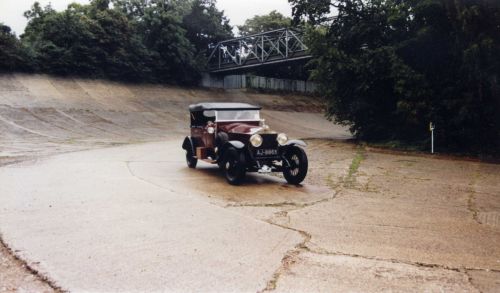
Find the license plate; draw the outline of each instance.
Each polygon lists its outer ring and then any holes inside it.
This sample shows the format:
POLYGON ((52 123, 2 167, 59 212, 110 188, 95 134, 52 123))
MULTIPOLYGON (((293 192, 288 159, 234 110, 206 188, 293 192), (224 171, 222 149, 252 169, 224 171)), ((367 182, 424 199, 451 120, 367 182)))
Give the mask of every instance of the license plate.
POLYGON ((257 155, 260 156, 274 156, 278 154, 278 150, 276 149, 261 149, 257 150, 257 155))

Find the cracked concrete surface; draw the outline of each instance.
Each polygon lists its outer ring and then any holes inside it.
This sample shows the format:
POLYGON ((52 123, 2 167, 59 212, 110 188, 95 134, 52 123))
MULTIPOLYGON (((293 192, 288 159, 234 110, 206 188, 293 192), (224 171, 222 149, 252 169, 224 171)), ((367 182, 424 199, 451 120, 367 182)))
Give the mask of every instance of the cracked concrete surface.
POLYGON ((475 220, 475 215, 481 215, 483 209, 497 207, 500 194, 498 183, 493 183, 491 176, 500 179, 500 169, 497 165, 447 160, 437 160, 419 156, 406 156, 395 154, 383 154, 371 151, 366 153, 366 157, 356 172, 356 184, 343 186, 336 198, 331 201, 287 213, 285 217, 275 217, 279 224, 310 233, 311 239, 306 244, 306 248, 295 258, 296 269, 285 270, 277 284, 278 291, 286 292, 291 290, 306 291, 311 287, 313 292, 349 291, 467 291, 495 292, 499 290, 497 278, 500 267, 500 231, 475 220), (388 269, 386 263, 391 263, 390 271, 394 274, 382 275, 359 266, 357 262, 374 261, 373 267, 382 266, 382 270, 388 269), (470 184, 468 178, 481 178, 487 176, 490 184, 485 193, 476 193, 476 184, 470 184), (477 201, 485 202, 485 194, 490 204, 471 210, 477 201), (404 276, 408 273, 416 280, 403 283, 398 275, 404 276), (410 267, 411 273, 400 271, 410 267), (425 276, 433 271, 431 279, 425 276), (330 277, 317 278, 311 275, 330 277))
MULTIPOLYGON (((229 288, 243 292, 251 292, 265 286, 268 275, 272 274, 273 264, 279 264, 283 254, 301 240, 300 235, 236 213, 210 203, 193 193, 183 192, 170 183, 156 184, 143 180, 140 172, 132 167, 132 174, 124 163, 134 156, 158 168, 156 161, 166 147, 172 149, 179 144, 175 141, 170 143, 156 143, 67 154, 48 159, 28 168, 21 165, 10 166, 0 169, 1 186, 0 193, 7 195, 0 199, 0 205, 4 211, 0 217, 4 240, 18 250, 22 259, 38 260, 30 266, 50 277, 62 288, 72 291, 173 291, 195 292, 201 289, 211 292, 219 292, 229 288), (32 178, 29 185, 23 185, 24 178, 32 178)), ((160 167, 170 170, 170 175, 182 172, 184 165, 182 150, 163 154, 162 159, 173 162, 160 167)), ((183 184, 195 183, 198 178, 187 179, 183 184)))
POLYGON ((304 252, 297 256, 294 265, 289 268, 278 284, 276 292, 353 292, 378 292, 382 291, 405 292, 479 292, 470 283, 464 273, 439 269, 415 266, 405 264, 340 255, 330 255, 326 256, 308 252, 304 252))
POLYGON ((301 97, 181 89, 161 86, 131 85, 100 81, 64 79, 35 75, 2 75, 0 79, 0 186, 0 235, 10 250, 0 247, 0 292, 24 291, 51 292, 59 287, 71 291, 283 292, 408 291, 499 292, 500 285, 500 166, 486 163, 379 151, 346 143, 349 136, 343 128, 333 125, 322 118, 320 102, 301 97), (295 137, 307 138, 310 170, 303 186, 290 186, 279 176, 249 175, 243 187, 228 186, 215 167, 201 163, 196 170, 186 169, 180 143, 187 130, 187 104, 209 100, 253 102, 264 106, 264 115, 270 125, 295 137))

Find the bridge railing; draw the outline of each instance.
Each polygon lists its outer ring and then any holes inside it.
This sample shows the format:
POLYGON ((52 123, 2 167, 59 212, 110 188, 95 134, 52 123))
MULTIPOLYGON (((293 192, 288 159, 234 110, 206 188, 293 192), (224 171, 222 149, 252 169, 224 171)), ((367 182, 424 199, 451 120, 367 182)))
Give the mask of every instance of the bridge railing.
POLYGON ((208 60, 208 70, 212 72, 223 71, 241 68, 258 66, 264 64, 276 63, 300 59, 309 58, 307 51, 307 47, 303 41, 303 34, 298 31, 290 29, 281 29, 272 31, 246 36, 220 42, 212 48, 208 60))

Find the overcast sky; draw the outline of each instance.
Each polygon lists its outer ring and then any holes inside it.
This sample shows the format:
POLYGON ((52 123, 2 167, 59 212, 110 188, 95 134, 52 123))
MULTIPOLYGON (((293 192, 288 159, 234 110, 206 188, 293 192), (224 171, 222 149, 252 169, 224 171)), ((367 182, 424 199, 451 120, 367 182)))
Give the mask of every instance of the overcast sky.
MULTIPOLYGON (((273 10, 277 10, 287 16, 291 16, 291 9, 287 0, 218 0, 218 8, 224 11, 231 21, 232 25, 242 25, 246 19, 258 15, 267 14, 273 10)), ((22 34, 26 25, 26 20, 23 16, 23 12, 29 9, 36 0, 0 0, 0 21, 9 26, 15 31, 17 35, 22 34)), ((42 6, 48 5, 49 1, 56 10, 62 10, 66 8, 68 4, 73 2, 84 3, 88 3, 88 0, 38 0, 42 6)))

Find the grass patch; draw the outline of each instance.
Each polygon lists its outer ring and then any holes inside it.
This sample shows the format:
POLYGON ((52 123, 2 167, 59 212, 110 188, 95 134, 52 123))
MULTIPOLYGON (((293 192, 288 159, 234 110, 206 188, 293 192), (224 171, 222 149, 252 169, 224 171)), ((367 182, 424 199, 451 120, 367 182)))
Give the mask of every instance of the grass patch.
POLYGON ((366 142, 367 146, 378 148, 388 149, 401 151, 416 152, 424 152, 428 150, 426 149, 430 149, 430 145, 428 146, 423 146, 423 144, 416 143, 414 144, 405 143, 400 141, 383 141, 381 142, 366 142))
POLYGON ((344 181, 344 186, 347 187, 352 187, 352 186, 356 180, 356 175, 362 162, 365 158, 365 151, 363 147, 359 147, 357 152, 351 163, 350 168, 349 166, 349 171, 344 181))

